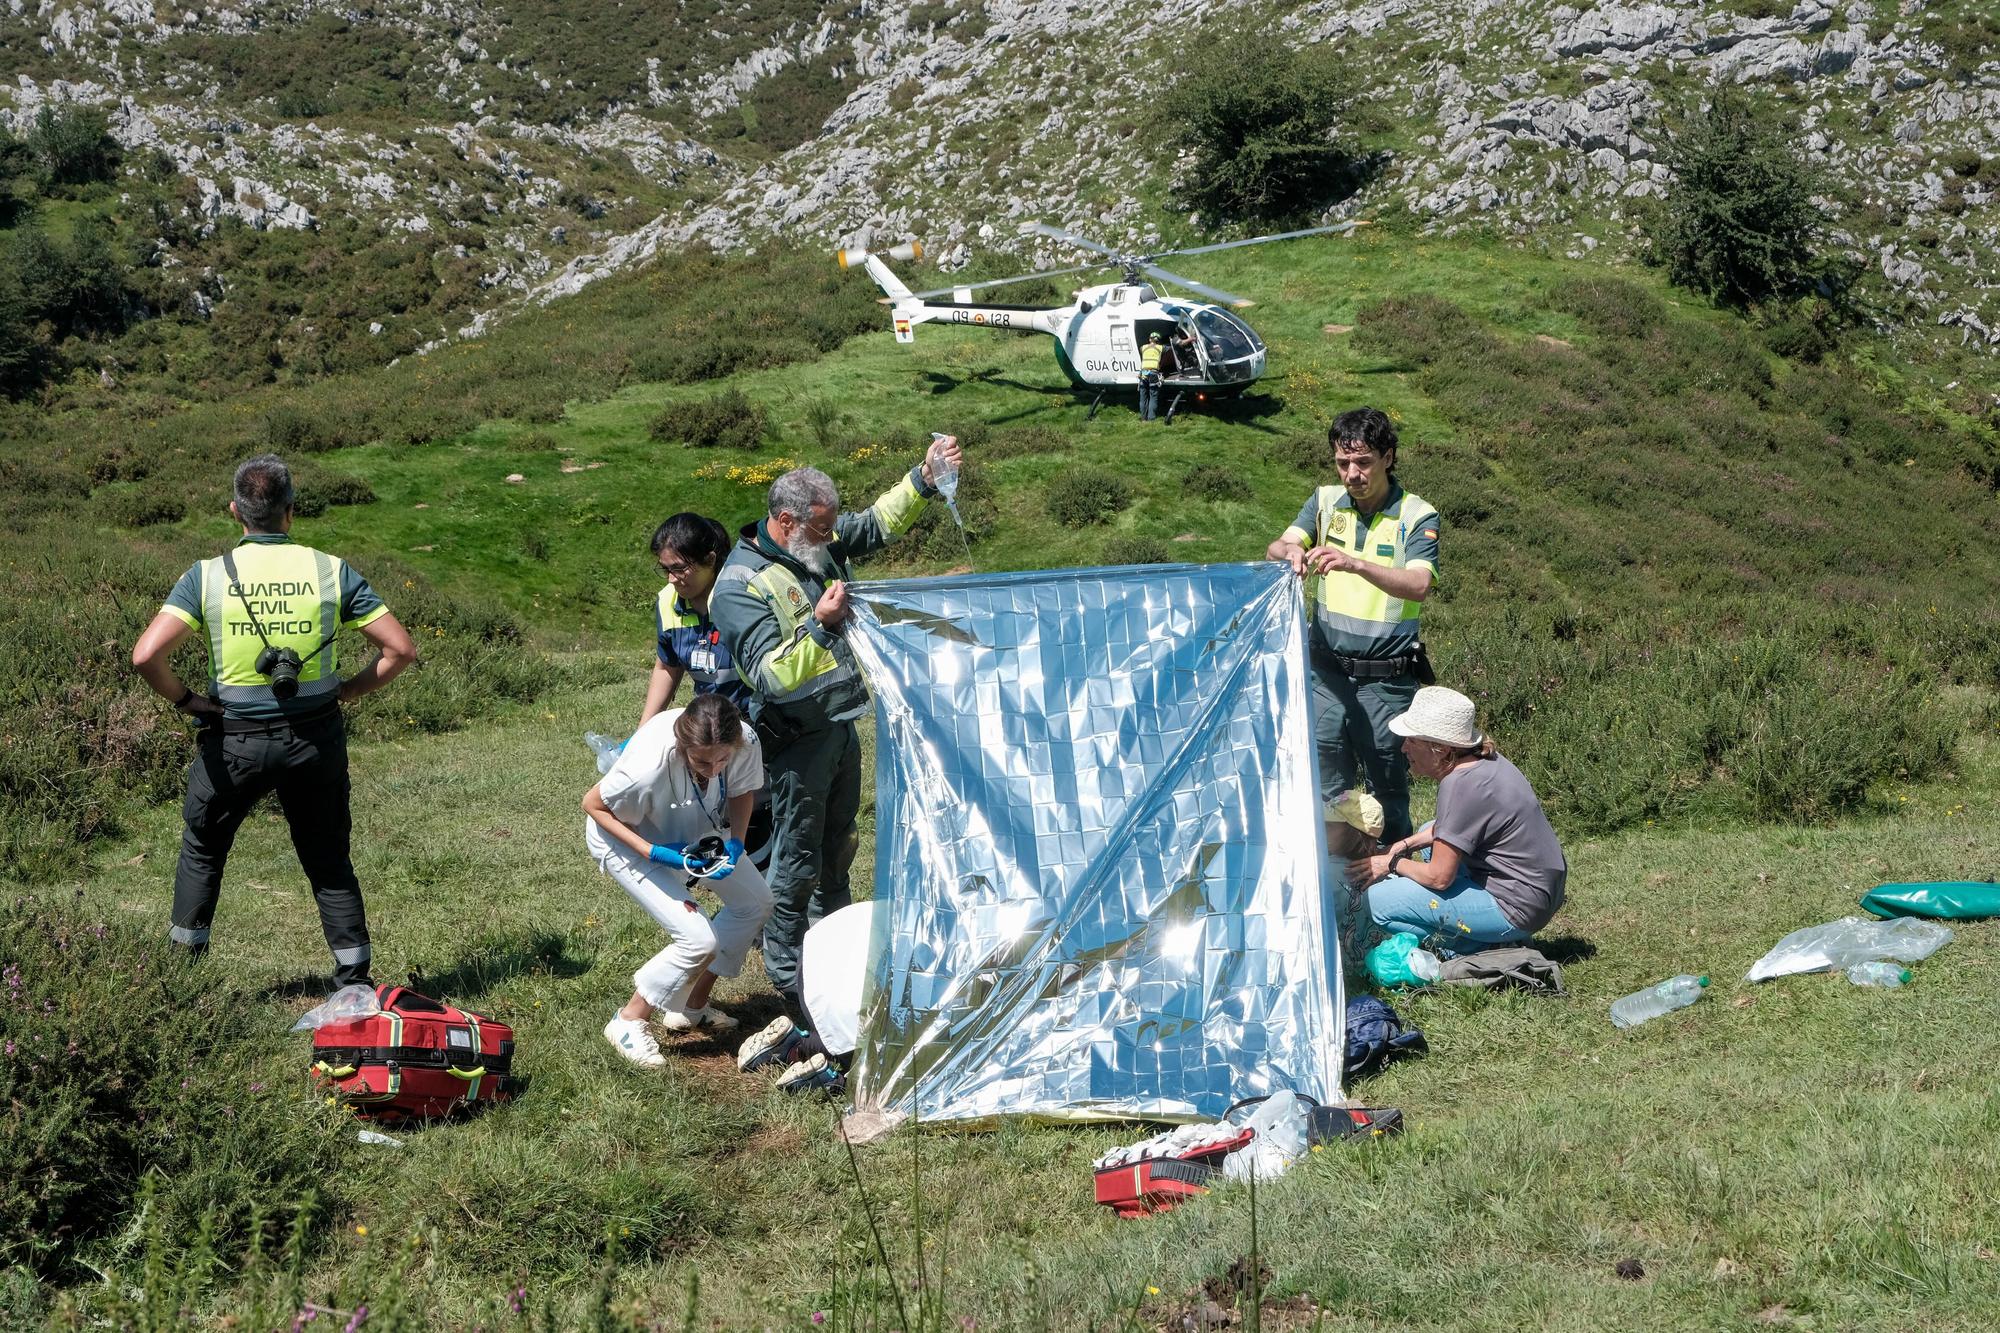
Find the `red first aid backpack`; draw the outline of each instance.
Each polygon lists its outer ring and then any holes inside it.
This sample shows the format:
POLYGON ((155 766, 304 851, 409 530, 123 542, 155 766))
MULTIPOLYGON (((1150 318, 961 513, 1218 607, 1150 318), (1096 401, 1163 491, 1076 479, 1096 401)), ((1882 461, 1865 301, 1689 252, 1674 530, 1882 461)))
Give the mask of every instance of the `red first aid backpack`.
POLYGON ((403 985, 381 985, 376 988, 381 1013, 327 1024, 315 1030, 312 1071, 315 1078, 363 1115, 386 1119, 433 1119, 468 1112, 512 1096, 520 1085, 511 1072, 514 1044, 512 1027, 429 998, 403 985))

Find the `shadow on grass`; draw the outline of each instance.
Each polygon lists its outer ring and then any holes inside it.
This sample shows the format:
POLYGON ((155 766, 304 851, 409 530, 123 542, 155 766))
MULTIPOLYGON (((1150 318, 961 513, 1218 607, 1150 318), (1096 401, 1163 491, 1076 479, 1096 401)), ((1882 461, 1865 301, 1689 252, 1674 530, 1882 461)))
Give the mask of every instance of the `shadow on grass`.
POLYGON ((1530 946, 1537 948, 1546 956, 1560 965, 1566 966, 1595 957, 1599 951, 1595 943, 1583 937, 1561 935, 1530 941, 1530 946))
MULTIPOLYGON (((406 978, 398 978, 386 967, 377 967, 377 982, 405 980, 421 994, 466 1005, 483 997, 496 985, 520 975, 540 972, 563 978, 579 977, 594 965, 594 954, 577 950, 575 939, 555 932, 541 931, 521 936, 480 940, 440 971, 428 971, 416 960, 406 978)), ((331 976, 318 973, 273 981, 256 992, 258 998, 267 1001, 330 995, 337 987, 331 976)))

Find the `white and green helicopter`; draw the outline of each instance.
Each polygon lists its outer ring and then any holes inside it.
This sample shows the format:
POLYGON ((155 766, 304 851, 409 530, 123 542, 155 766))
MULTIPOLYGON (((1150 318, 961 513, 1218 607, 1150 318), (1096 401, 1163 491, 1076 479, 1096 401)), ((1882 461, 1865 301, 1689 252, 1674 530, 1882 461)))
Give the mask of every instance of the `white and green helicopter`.
POLYGON ((879 253, 855 247, 835 252, 842 268, 862 266, 885 294, 898 343, 914 343, 916 325, 940 321, 956 326, 1044 333, 1053 336, 1061 369, 1078 389, 1098 389, 1090 414, 1093 418, 1108 392, 1139 388, 1142 347, 1157 333, 1165 347, 1161 383, 1168 422, 1189 394, 1198 402, 1240 394, 1266 371, 1266 344, 1235 311, 1254 302, 1167 271, 1152 261, 1163 257, 1195 255, 1308 236, 1349 233, 1364 223, 1350 222, 1148 254, 1126 254, 1042 222, 1022 225, 1021 233, 1063 241, 1104 257, 1095 262, 923 292, 912 292, 884 262, 920 260, 923 247, 913 240, 879 253), (975 291, 1029 281, 1082 273, 1111 266, 1122 270, 1122 280, 1078 289, 1071 304, 1053 307, 983 303, 972 299, 975 291), (1207 298, 1199 301, 1180 298, 1143 280, 1148 277, 1207 298))

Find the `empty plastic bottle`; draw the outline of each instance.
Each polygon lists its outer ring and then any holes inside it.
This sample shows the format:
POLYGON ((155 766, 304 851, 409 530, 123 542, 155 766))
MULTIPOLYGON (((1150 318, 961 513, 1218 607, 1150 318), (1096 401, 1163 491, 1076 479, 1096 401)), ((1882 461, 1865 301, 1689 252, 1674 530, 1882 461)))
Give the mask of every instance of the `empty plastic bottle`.
POLYGON ((597 766, 600 774, 608 773, 616 763, 622 749, 622 742, 593 731, 585 733, 584 739, 597 756, 597 766))
POLYGON ((929 453, 933 484, 947 502, 956 517, 956 490, 959 475, 957 466, 949 461, 937 447, 938 443, 947 437, 941 433, 932 432, 933 445, 929 453))
POLYGON ((1912 974, 1910 970, 1896 963, 1882 960, 1872 960, 1851 965, 1844 971, 1848 980, 1858 986, 1899 987, 1909 982, 1912 974))
POLYGON ((1682 974, 1622 998, 1611 1005, 1610 1012, 1613 1023, 1621 1029, 1629 1028, 1695 1002, 1710 983, 1709 977, 1682 974))

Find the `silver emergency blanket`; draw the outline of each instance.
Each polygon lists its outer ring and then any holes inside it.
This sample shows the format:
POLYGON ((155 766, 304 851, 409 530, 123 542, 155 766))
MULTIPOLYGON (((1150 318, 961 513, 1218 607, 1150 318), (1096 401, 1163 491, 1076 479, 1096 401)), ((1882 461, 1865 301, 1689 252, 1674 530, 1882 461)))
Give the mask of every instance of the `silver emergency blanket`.
POLYGON ((997 1118, 1215 1120, 1239 1100, 1289 1088, 1328 1103, 1340 1100, 1343 1000, 1333 918, 1321 888, 1324 836, 1317 796, 1303 597, 1285 566, 1262 562, 970 575, 852 585, 856 615, 847 634, 877 699, 875 896, 880 900, 857 1057, 850 1079, 855 1111, 939 1122, 990 1122, 997 1118))

